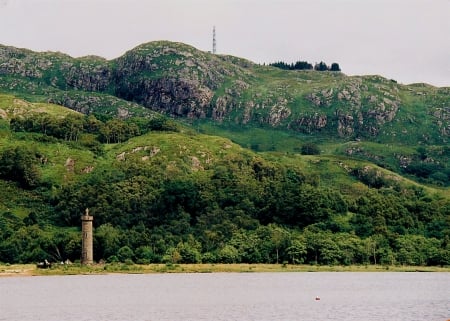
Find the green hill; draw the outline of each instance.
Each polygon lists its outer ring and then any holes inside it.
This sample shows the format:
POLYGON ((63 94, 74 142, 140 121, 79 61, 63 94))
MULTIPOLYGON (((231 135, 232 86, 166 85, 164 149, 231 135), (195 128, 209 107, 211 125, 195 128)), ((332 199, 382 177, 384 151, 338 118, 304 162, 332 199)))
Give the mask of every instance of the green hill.
POLYGON ((376 76, 349 77, 339 72, 287 71, 260 65, 235 57, 209 54, 180 43, 156 42, 142 45, 111 61, 91 56, 77 59, 58 53, 40 53, 0 45, 0 262, 31 262, 49 258, 53 260, 79 259, 79 217, 87 207, 95 218, 95 256, 97 260, 177 263, 182 262, 304 262, 324 264, 390 264, 449 265, 450 207, 449 89, 416 84, 407 86, 376 76))
POLYGON ((347 76, 341 72, 289 71, 260 65, 235 57, 206 53, 184 44, 162 41, 144 44, 111 61, 92 56, 75 59, 59 53, 39 53, 11 47, 0 47, 0 89, 35 102, 52 102, 98 118, 113 117, 126 118, 138 116, 151 117, 153 111, 177 118, 205 133, 227 137, 245 147, 260 151, 299 152, 304 142, 314 143, 326 154, 347 155, 368 160, 395 171, 427 183, 449 186, 449 182, 450 88, 438 88, 423 84, 405 86, 379 76, 347 76), (343 149, 341 144, 353 141, 352 148, 343 149))

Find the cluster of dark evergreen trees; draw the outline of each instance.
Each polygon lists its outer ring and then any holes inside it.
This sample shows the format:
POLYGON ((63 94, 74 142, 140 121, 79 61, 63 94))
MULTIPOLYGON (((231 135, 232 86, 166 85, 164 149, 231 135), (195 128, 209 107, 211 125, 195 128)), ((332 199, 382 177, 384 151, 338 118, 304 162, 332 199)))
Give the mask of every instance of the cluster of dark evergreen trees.
POLYGON ((298 61, 294 63, 289 63, 291 64, 281 61, 277 62, 268 64, 272 66, 285 70, 313 70, 313 69, 317 71, 341 71, 340 67, 338 63, 332 63, 330 67, 325 63, 324 62, 316 63, 313 67, 313 65, 305 61, 298 61))

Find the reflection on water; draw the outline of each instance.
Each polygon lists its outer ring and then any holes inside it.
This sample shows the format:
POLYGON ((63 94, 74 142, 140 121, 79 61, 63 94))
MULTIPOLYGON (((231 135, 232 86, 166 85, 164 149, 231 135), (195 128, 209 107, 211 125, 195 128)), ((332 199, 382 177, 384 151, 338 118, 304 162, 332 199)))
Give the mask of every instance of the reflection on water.
POLYGON ((0 320, 48 321, 93 320, 159 320, 295 320, 334 320, 357 321, 366 320, 444 321, 450 318, 450 273, 346 273, 331 272, 327 273, 260 273, 170 274, 29 277, 0 278, 0 320))

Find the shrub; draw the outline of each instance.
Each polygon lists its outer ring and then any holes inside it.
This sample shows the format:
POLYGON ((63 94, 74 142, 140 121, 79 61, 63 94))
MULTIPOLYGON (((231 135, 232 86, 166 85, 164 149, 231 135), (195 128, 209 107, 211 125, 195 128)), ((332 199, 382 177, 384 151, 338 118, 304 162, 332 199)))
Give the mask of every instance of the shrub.
POLYGON ((301 154, 304 155, 318 155, 320 154, 320 150, 318 146, 316 144, 312 143, 305 143, 301 148, 301 154))
POLYGON ((117 256, 120 262, 124 262, 128 260, 132 260, 134 257, 134 253, 131 248, 127 246, 124 246, 120 248, 117 253, 117 256))

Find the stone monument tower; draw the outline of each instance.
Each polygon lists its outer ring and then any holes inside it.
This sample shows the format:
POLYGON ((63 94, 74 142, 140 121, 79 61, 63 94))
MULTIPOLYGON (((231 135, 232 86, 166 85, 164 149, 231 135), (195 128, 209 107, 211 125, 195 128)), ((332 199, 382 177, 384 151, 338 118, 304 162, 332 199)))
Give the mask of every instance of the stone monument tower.
POLYGON ((81 264, 86 265, 93 264, 93 216, 89 216, 89 209, 86 209, 85 214, 81 216, 82 226, 82 245, 81 264))

